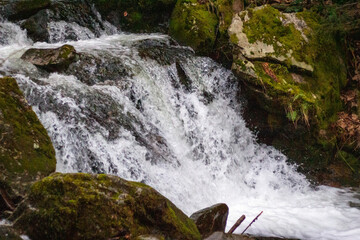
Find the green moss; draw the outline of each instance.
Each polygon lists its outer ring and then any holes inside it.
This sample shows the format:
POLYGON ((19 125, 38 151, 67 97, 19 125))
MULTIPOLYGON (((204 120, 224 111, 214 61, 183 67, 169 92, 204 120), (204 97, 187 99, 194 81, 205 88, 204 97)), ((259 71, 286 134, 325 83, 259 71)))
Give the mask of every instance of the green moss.
POLYGON ((280 18, 284 18, 284 15, 277 10, 272 7, 267 5, 263 7, 256 10, 249 10, 250 19, 244 23, 244 32, 247 36, 250 43, 254 43, 257 41, 261 41, 269 45, 273 45, 276 55, 284 55, 291 49, 294 51, 300 50, 303 46, 304 40, 299 31, 295 29, 294 24, 284 25, 280 18))
POLYGON ((256 72, 261 80, 258 84, 261 85, 266 84, 266 93, 270 96, 278 99, 282 107, 286 110, 288 118, 293 121, 302 115, 306 121, 309 116, 313 122, 320 129, 326 129, 336 118, 336 113, 341 110, 342 106, 340 99, 340 92, 346 83, 346 68, 341 46, 336 40, 335 36, 331 33, 326 31, 320 23, 320 18, 315 13, 308 11, 297 13, 297 17, 304 20, 308 27, 304 29, 303 34, 306 36, 307 42, 299 30, 296 30, 294 24, 283 25, 281 19, 286 16, 270 6, 265 6, 256 10, 249 10, 250 19, 244 23, 244 31, 248 38, 250 43, 258 41, 273 45, 276 56, 285 56, 290 53, 295 60, 299 62, 303 62, 313 67, 312 74, 300 72, 304 81, 301 83, 294 81, 290 73, 297 69, 291 69, 291 58, 284 61, 284 65, 276 64, 270 64, 270 70, 274 72, 279 81, 274 81, 264 70, 260 63, 256 64, 256 72), (331 54, 322 54, 328 52, 331 48, 331 54))
POLYGON ((238 39, 236 35, 237 34, 231 34, 230 37, 230 42, 234 44, 237 44, 239 40, 238 39))
POLYGON ((216 30, 218 23, 218 19, 215 13, 210 12, 205 4, 200 4, 195 0, 179 0, 176 5, 174 10, 172 14, 169 29, 170 35, 174 38, 181 43, 189 46, 201 54, 205 54, 209 53, 214 46, 216 37, 216 30))
POLYGON ((164 220, 173 223, 178 231, 183 232, 186 237, 186 239, 201 239, 201 236, 196 226, 193 221, 189 218, 179 213, 181 212, 181 211, 169 201, 167 201, 167 211, 165 217, 164 215, 164 220))
MULTIPOLYGON (((55 152, 46 131, 31 108, 27 103, 23 95, 19 89, 14 78, 0 78, 0 129, 2 133, 2 137, 0 140, 0 166, 2 173, 1 178, 7 179, 8 183, 19 179, 24 185, 41 177, 46 176, 55 171, 56 163, 55 152)), ((22 192, 24 191, 22 184, 13 184, 12 187, 22 192)))

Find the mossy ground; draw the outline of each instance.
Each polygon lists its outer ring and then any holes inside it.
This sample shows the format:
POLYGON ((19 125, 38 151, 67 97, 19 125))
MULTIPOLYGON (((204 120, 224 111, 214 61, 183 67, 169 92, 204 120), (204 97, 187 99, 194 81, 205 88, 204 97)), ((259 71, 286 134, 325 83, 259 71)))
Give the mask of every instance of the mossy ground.
POLYGON ((19 89, 14 78, 5 77, 0 79, 0 128, 1 132, 0 143, 0 158, 1 180, 8 183, 13 188, 22 193, 24 192, 24 186, 28 183, 39 179, 55 171, 56 163, 55 152, 49 137, 46 131, 31 108, 27 103, 23 95, 19 89))
POLYGON ((15 226, 23 230, 33 239, 107 239, 117 237, 121 239, 132 239, 145 234, 159 234, 171 239, 200 239, 200 235, 194 223, 168 200, 150 187, 141 183, 129 182, 114 176, 83 174, 65 174, 55 173, 34 184, 25 203, 31 205, 33 209, 28 209, 23 212, 19 210, 13 215, 18 216, 15 226))

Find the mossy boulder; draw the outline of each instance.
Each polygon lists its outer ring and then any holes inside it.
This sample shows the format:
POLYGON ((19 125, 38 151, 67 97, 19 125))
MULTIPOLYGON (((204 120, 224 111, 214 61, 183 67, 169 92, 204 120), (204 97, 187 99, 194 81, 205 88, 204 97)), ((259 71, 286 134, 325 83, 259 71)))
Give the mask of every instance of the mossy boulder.
POLYGON ((277 108, 272 105, 265 110, 272 111, 284 110, 288 119, 295 123, 301 119, 307 124, 312 120, 315 124, 324 129, 328 127, 330 121, 341 108, 340 92, 347 82, 346 75, 346 67, 341 46, 330 33, 326 33, 321 27, 319 16, 309 11, 293 14, 284 14, 270 6, 266 5, 238 13, 234 18, 229 30, 230 38, 237 50, 234 56, 233 71, 242 77, 255 88, 262 92, 270 102, 276 102, 277 108), (325 55, 326 51, 332 52, 325 55))
POLYGON ((349 156, 344 160, 338 153, 341 148, 338 134, 334 128, 339 112, 343 111, 344 107, 340 96, 347 83, 347 72, 345 50, 345 46, 333 32, 328 30, 321 17, 310 10, 297 13, 285 14, 268 5, 259 7, 247 9, 234 16, 232 23, 229 29, 230 40, 234 47, 233 63, 232 68, 234 73, 243 80, 246 92, 252 109, 261 108, 263 112, 258 118, 260 110, 249 110, 249 116, 255 124, 259 125, 260 137, 269 138, 264 142, 274 145, 288 155, 290 159, 302 165, 303 172, 307 173, 312 176, 318 176, 317 180, 323 183, 330 182, 326 180, 324 176, 331 176, 333 171, 330 166, 342 164, 343 174, 329 185, 336 185, 340 182, 345 185, 356 184, 358 178, 360 162, 349 161, 356 156, 355 149, 346 150, 350 153, 342 156, 349 156), (352 174, 347 173, 350 168, 354 169, 352 174), (354 164, 349 168, 347 162, 354 164))
POLYGON ((6 207, 2 204, 1 205, 0 213, 7 209, 11 210, 14 204, 18 202, 25 194, 31 183, 44 177, 55 171, 56 165, 55 152, 49 137, 46 131, 31 108, 26 101, 15 80, 9 77, 0 78, 0 174, 0 190, 1 194, 0 201, 3 203, 7 202, 6 207))
POLYGON ((115 176, 88 174, 64 174, 56 173, 35 183, 32 187, 28 196, 13 215, 14 226, 26 234, 32 239, 108 239, 112 238, 125 239, 146 239, 146 235, 157 235, 166 239, 200 239, 200 235, 193 221, 189 218, 167 199, 150 187, 141 183, 127 181, 115 176))
POLYGON ((73 46, 67 44, 55 49, 38 49, 32 48, 26 51, 20 58, 24 60, 33 64, 38 67, 46 70, 52 72, 57 71, 61 71, 66 70, 71 63, 76 59, 77 54, 73 46))
POLYGON ((196 0, 178 0, 171 17, 169 31, 170 35, 180 43, 191 47, 199 54, 208 56, 213 55, 213 52, 221 42, 222 49, 227 43, 223 38, 227 39, 227 29, 231 22, 233 14, 233 0, 198 1, 196 0))

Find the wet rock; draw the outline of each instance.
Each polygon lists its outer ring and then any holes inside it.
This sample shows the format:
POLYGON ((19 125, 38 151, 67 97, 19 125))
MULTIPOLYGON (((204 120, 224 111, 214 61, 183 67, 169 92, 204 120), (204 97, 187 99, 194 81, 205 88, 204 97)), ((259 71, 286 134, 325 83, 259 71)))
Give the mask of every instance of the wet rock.
POLYGON ((214 232, 208 237, 204 239, 207 240, 255 240, 255 238, 249 236, 243 235, 238 235, 226 234, 223 232, 214 232))
POLYGON ((77 54, 73 46, 69 45, 64 45, 60 47, 55 49, 37 49, 33 48, 28 50, 22 55, 21 59, 31 63, 38 67, 46 70, 51 72, 58 71, 62 71, 66 69, 76 58, 77 54))
POLYGON ((225 230, 229 209, 227 205, 222 203, 206 208, 192 214, 190 217, 195 223, 198 228, 200 233, 201 233, 202 237, 206 237, 217 231, 224 232, 225 230))
POLYGON ((5 77, 0 79, 0 134, 1 132, 0 142, 0 212, 2 216, 8 210, 12 210, 19 203, 26 193, 31 183, 44 177, 55 171, 56 164, 55 153, 53 147, 45 129, 41 124, 36 115, 26 101, 23 95, 19 89, 14 78, 5 77))
POLYGON ((155 0, 133 1, 119 0, 121 1, 108 0, 105 5, 103 0, 89 0, 89 2, 93 3, 104 19, 124 31, 137 32, 167 32, 167 26, 173 7, 175 6, 176 0, 155 0))
POLYGON ((104 83, 108 80, 114 82, 112 83, 118 85, 121 84, 125 89, 127 85, 121 81, 130 76, 131 76, 131 72, 119 58, 115 58, 107 54, 97 54, 97 56, 90 54, 84 53, 78 54, 78 59, 69 66, 65 73, 71 75, 76 75, 79 80, 88 85, 92 85, 100 83, 104 83))
POLYGON ((51 14, 50 10, 46 9, 40 11, 36 14, 30 17, 24 21, 21 25, 22 28, 27 30, 27 34, 29 38, 30 38, 35 42, 40 41, 48 41, 50 37, 50 35, 48 29, 48 22, 51 21, 51 17, 49 15, 51 14))
POLYGON ((168 239, 182 239, 187 240, 200 239, 200 235, 193 221, 189 218, 167 199, 147 185, 135 182, 129 182, 114 176, 87 174, 65 174, 55 173, 33 185, 28 196, 17 209, 11 218, 14 222, 14 227, 25 233, 32 239, 108 239, 112 238, 125 239, 147 239, 144 235, 155 234, 168 239))
POLYGON ((89 38, 97 37, 108 30, 106 26, 104 26, 102 19, 90 2, 86 0, 76 0, 72 1, 68 0, 48 0, 44 1, 34 0, 14 0, 16 1, 0 2, 0 12, 7 18, 12 21, 20 21, 22 28, 26 29, 31 39, 35 41, 52 42, 56 42, 70 40, 88 39, 89 38))
POLYGON ((0 2, 0 6, 2 6, 0 13, 11 20, 18 20, 25 19, 36 13, 42 9, 44 9, 50 6, 51 2, 51 0, 14 0, 12 1, 2 1, 0 2))

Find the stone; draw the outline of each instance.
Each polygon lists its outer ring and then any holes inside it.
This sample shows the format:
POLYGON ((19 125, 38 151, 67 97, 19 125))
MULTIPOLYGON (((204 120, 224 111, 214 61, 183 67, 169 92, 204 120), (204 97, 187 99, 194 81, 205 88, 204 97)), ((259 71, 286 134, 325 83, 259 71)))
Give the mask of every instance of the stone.
POLYGON ((172 10, 175 6, 176 0, 145 0, 139 1, 117 0, 89 0, 89 2, 95 5, 97 9, 104 19, 123 31, 138 32, 167 32, 168 21, 170 17, 172 10))
POLYGON ((194 213, 189 217, 193 219, 201 234, 204 238, 210 235, 214 232, 221 231, 219 232, 224 232, 225 230, 229 209, 227 205, 223 203, 220 203, 204 209, 198 211, 194 213))
POLYGON ((77 54, 73 46, 67 44, 55 49, 37 49, 33 48, 28 50, 22 55, 21 59, 31 63, 38 67, 50 72, 62 71, 68 68, 68 67, 76 58, 77 54))
POLYGON ((22 200, 32 183, 50 174, 55 171, 56 165, 55 152, 49 137, 46 131, 33 111, 26 101, 15 80, 9 77, 0 78, 0 160, 0 215, 7 212, 5 210, 13 210, 13 207, 22 200))
POLYGON ((270 58, 280 62, 285 62, 305 71, 313 72, 313 66, 306 62, 296 59, 293 55, 294 52, 308 41, 308 40, 304 32, 308 27, 303 19, 297 18, 295 14, 280 13, 279 11, 269 6, 262 6, 249 10, 247 10, 235 15, 229 28, 229 34, 237 47, 240 49, 244 57, 250 60, 253 59, 261 59, 270 58), (255 24, 259 25, 260 33, 252 29, 255 24))
POLYGON ((45 239, 116 239, 163 239, 196 240, 201 238, 194 222, 166 198, 150 187, 141 183, 127 181, 115 176, 78 173, 74 174, 67 174, 55 173, 32 185, 29 195, 21 204, 10 218, 14 223, 14 228, 26 234, 32 239, 40 240, 45 239))

